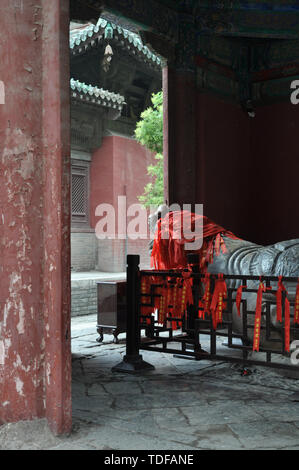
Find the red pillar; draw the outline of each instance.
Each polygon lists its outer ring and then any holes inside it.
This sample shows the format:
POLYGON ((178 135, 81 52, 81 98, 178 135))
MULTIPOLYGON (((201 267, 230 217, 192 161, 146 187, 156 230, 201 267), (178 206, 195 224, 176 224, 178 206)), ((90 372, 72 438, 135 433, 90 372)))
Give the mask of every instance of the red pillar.
POLYGON ((181 205, 186 204, 193 204, 201 202, 195 199, 197 195, 196 166, 196 157, 197 153, 196 144, 196 105, 197 101, 196 86, 196 69, 195 58, 197 43, 197 33, 192 6, 189 2, 182 2, 179 8, 179 20, 177 40, 168 59, 168 66, 163 69, 164 127, 164 138, 163 147, 165 166, 165 199, 170 204, 176 203, 181 205))
POLYGON ((5 84, 5 104, 0 106, 0 140, 1 152, 0 169, 1 187, 0 198, 1 256, 0 279, 0 423, 46 417, 53 431, 58 434, 71 431, 70 285, 69 160, 69 110, 68 33, 69 25, 68 0, 38 0, 34 3, 18 1, 0 6, 1 22, 0 42, 4 44, 5 50, 0 63, 0 79, 5 84))
POLYGON ((196 123, 196 91, 195 74, 191 72, 183 72, 170 67, 164 67, 163 72, 164 117, 164 150, 165 172, 166 176, 165 181, 165 198, 170 204, 174 203, 183 204, 194 204, 200 201, 196 201, 196 123))

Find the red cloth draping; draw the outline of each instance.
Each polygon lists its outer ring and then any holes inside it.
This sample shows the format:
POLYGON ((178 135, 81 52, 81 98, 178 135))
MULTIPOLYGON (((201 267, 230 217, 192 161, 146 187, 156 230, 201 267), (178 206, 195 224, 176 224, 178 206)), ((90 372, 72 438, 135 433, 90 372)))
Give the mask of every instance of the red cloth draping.
POLYGON ((239 239, 233 233, 216 224, 205 216, 192 213, 188 211, 176 211, 168 213, 163 219, 158 220, 151 258, 152 267, 159 270, 186 268, 187 264, 187 259, 184 245, 196 241, 199 245, 202 244, 201 248, 189 251, 189 253, 198 253, 200 256, 200 263, 201 271, 205 273, 207 265, 213 261, 213 254, 219 255, 221 250, 224 254, 227 251, 222 237, 224 235, 233 239, 239 239), (184 227, 183 220, 187 221, 188 230, 187 237, 184 231, 184 227), (195 233, 195 227, 198 231, 195 233))

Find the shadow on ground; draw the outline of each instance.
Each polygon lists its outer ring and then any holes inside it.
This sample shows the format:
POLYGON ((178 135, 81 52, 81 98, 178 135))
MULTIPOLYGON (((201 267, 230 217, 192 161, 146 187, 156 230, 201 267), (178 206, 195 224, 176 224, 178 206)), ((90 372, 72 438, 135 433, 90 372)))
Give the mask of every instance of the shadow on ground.
POLYGON ((85 317, 75 317, 72 323, 73 393, 73 431, 71 435, 57 438, 50 433, 44 420, 0 427, 0 448, 80 450, 88 449, 109 450, 191 450, 210 449, 214 450, 243 449, 299 449, 299 403, 294 400, 294 392, 299 392, 299 381, 288 374, 259 367, 250 369, 251 374, 243 376, 239 365, 180 359, 171 355, 142 351, 143 358, 155 366, 155 370, 146 374, 130 375, 111 372, 111 368, 122 360, 125 350, 124 336, 120 335, 120 344, 113 344, 111 336, 105 335, 103 343, 96 343, 96 314, 85 317))

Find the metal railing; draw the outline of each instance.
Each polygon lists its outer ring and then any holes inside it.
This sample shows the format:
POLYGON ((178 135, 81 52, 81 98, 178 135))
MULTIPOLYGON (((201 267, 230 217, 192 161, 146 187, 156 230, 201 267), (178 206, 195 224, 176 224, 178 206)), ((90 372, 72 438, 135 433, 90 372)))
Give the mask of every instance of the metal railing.
MULTIPOLYGON (((292 363, 285 342, 285 332, 287 327, 291 338, 298 336, 299 329, 294 323, 294 301, 290 301, 291 310, 290 325, 286 323, 285 307, 286 291, 281 291, 282 321, 278 328, 273 323, 273 311, 273 305, 277 305, 275 285, 278 285, 279 278, 266 276, 228 275, 223 276, 227 286, 227 294, 220 324, 215 328, 212 315, 202 315, 203 308, 201 301, 204 295, 203 282, 205 275, 199 273, 198 255, 188 255, 188 262, 192 289, 193 305, 189 304, 183 314, 176 318, 170 313, 172 305, 167 305, 167 311, 162 324, 155 314, 143 315, 141 311, 148 307, 149 311, 154 310, 161 295, 161 287, 166 283, 173 285, 179 279, 183 279, 185 270, 155 271, 156 270, 139 271, 139 255, 128 255, 127 260, 127 328, 126 355, 123 362, 112 369, 116 371, 133 372, 137 370, 154 368, 149 364, 144 362, 139 350, 144 350, 174 354, 181 357, 192 358, 196 360, 218 360, 238 363, 244 366, 257 365, 293 370, 299 367, 292 363), (258 294, 258 285, 262 281, 267 289, 271 289, 271 295, 264 295, 263 302, 265 306, 262 311, 261 334, 263 339, 258 352, 252 355, 252 340, 254 329, 255 310, 248 308, 248 300, 246 294, 258 294), (243 288, 243 297, 241 301, 241 314, 239 318, 239 327, 237 333, 233 323, 233 309, 236 302, 236 283, 229 283, 233 280, 239 281, 243 288), (141 291, 141 281, 147 278, 148 292, 141 291), (200 342, 200 337, 205 338, 205 349, 200 342), (145 337, 140 337, 143 329, 146 333, 145 337), (222 338, 226 340, 225 348, 221 342, 222 338), (209 345, 207 349, 207 338, 209 345)), ((219 275, 210 274, 210 288, 212 296, 219 275)), ((298 278, 285 277, 280 280, 289 285, 297 286, 298 278)))

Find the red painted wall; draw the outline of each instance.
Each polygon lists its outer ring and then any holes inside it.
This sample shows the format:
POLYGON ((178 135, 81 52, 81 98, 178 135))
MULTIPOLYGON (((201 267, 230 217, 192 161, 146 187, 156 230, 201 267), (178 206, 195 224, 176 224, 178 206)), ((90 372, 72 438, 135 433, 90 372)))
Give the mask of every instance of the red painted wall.
POLYGON ((139 203, 137 197, 143 193, 145 185, 149 182, 149 178, 147 174, 147 167, 155 161, 153 154, 134 140, 128 138, 116 136, 110 136, 103 139, 102 146, 93 152, 90 170, 90 213, 91 227, 94 228, 98 219, 95 215, 95 210, 98 205, 104 203, 112 204, 117 208, 117 197, 127 195, 127 204, 139 203))
POLYGON ((126 186, 127 205, 138 203, 137 197, 143 193, 145 185, 149 182, 149 178, 147 174, 147 166, 155 162, 153 154, 134 140, 120 137, 114 137, 114 185, 115 203, 116 203, 118 195, 124 194, 124 186, 126 186))
POLYGON ((279 241, 294 238, 299 238, 299 212, 298 208, 299 196, 299 186, 298 182, 299 172, 299 146, 298 142, 299 124, 299 107, 290 103, 280 103, 258 109, 252 128, 252 145, 251 150, 252 168, 255 178, 255 183, 252 193, 253 201, 250 206, 249 216, 253 217, 253 210, 255 206, 260 208, 255 216, 256 225, 261 227, 261 231, 263 235, 262 241, 266 242, 279 241))
POLYGON ((90 221, 91 227, 95 228, 97 219, 95 216, 95 211, 98 204, 105 203, 113 204, 114 200, 113 182, 114 162, 113 154, 114 150, 114 139, 109 137, 103 139, 102 146, 93 153, 90 168, 90 221))
MULTIPOLYGON (((133 139, 117 136, 110 136, 103 139, 102 146, 93 153, 90 171, 90 212, 91 227, 95 228, 97 222, 100 218, 95 216, 96 207, 100 204, 107 203, 114 205, 116 216, 116 223, 118 218, 118 196, 127 196, 127 206, 134 204, 139 202, 137 197, 143 193, 145 185, 149 182, 149 178, 147 174, 147 166, 155 162, 154 155, 133 139)), ((127 253, 137 254, 141 254, 141 265, 149 261, 148 252, 148 240, 139 240, 135 241, 129 240, 127 247, 127 253)), ((114 262, 123 268, 125 248, 123 240, 116 240, 110 247, 114 262)), ((106 242, 105 250, 109 249, 106 242)), ((110 270, 108 266, 105 270, 110 270)))
POLYGON ((299 237, 298 201, 299 197, 299 187, 297 182, 299 171, 299 149, 296 137, 299 127, 299 107, 288 103, 275 104, 257 109, 256 118, 249 118, 239 107, 208 95, 198 94, 197 141, 198 156, 196 173, 198 182, 197 193, 197 201, 204 203, 205 214, 213 220, 243 238, 257 243, 268 244, 287 239, 299 237))
POLYGON ((247 117, 232 104, 220 101, 216 98, 200 94, 198 98, 198 128, 197 143, 199 152, 197 173, 198 177, 198 200, 204 203, 204 213, 211 219, 238 234, 242 228, 240 221, 243 212, 242 191, 244 184, 240 175, 245 174, 245 179, 247 184, 246 172, 249 159, 249 151, 247 143, 249 139, 249 125, 247 117))

